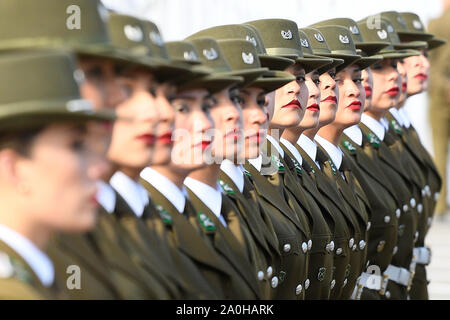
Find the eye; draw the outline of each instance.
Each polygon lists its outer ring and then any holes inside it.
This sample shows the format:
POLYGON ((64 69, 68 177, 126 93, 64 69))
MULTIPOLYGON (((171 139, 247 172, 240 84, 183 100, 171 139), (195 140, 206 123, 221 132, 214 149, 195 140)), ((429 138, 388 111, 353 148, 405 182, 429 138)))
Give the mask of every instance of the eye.
POLYGON ((397 69, 397 63, 398 62, 395 61, 391 62, 391 67, 395 69, 396 71, 397 69))
POLYGON ((234 104, 241 105, 245 103, 244 99, 237 94, 230 94, 230 99, 234 104))
POLYGON ((320 84, 320 80, 318 79, 313 79, 313 82, 318 86, 320 84))
POLYGON ((377 62, 378 63, 373 64, 370 68, 373 70, 381 70, 383 67, 381 63, 377 62))
POLYGON ((74 140, 71 144, 71 148, 76 151, 82 151, 84 148, 84 141, 80 139, 76 139, 78 140, 74 140))
POLYGON ((186 103, 180 102, 179 103, 175 103, 173 104, 175 111, 181 113, 185 113, 189 111, 189 107, 186 103))
POLYGON ((205 113, 210 113, 211 110, 213 105, 211 104, 213 103, 207 102, 206 102, 202 104, 202 111, 205 113))
POLYGON ((157 93, 156 88, 154 87, 152 87, 148 89, 148 91, 155 99, 157 95, 157 93))
POLYGON ((101 67, 97 66, 93 66, 85 70, 85 75, 88 80, 100 80, 102 77, 103 73, 101 67))
POLYGON ((362 83, 363 79, 361 78, 356 78, 352 80, 354 81, 353 82, 358 84, 362 83))
POLYGON ((332 72, 328 72, 329 76, 333 79, 337 78, 336 77, 336 73, 332 72))
POLYGON ((261 97, 257 99, 257 103, 259 107, 260 106, 262 108, 265 106, 266 102, 265 97, 261 97))
POLYGON ((299 82, 304 82, 306 79, 304 75, 299 75, 297 76, 296 77, 296 81, 299 82))

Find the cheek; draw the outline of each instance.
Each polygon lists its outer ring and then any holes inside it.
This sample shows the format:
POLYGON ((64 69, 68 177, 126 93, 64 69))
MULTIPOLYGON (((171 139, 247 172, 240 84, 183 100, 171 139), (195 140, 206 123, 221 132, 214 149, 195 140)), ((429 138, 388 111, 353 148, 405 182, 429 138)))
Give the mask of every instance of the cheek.
POLYGON ((98 87, 93 84, 89 82, 84 82, 80 87, 80 91, 82 98, 90 101, 93 105, 96 110, 103 108, 106 105, 104 96, 102 92, 98 87))

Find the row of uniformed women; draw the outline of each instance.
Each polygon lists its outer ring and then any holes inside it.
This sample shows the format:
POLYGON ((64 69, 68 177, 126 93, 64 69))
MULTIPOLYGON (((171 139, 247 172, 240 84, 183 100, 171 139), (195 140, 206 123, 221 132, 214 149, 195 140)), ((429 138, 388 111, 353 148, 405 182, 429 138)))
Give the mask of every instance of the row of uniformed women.
POLYGON ((295 22, 283 19, 266 19, 205 29, 181 41, 164 43, 156 26, 149 21, 106 11, 98 1, 4 0, 0 6, 0 20, 17 27, 0 31, 0 82, 5 89, 0 97, 0 207, 0 298, 42 299, 342 299, 427 298, 425 266, 430 258, 423 241, 431 221, 436 193, 440 188, 440 178, 401 106, 407 97, 425 90, 428 66, 425 52, 443 43, 424 31, 417 14, 388 12, 356 22, 350 19, 332 19, 299 30, 295 22), (65 28, 58 13, 75 3, 86 19, 80 29, 65 28), (112 116, 108 111, 115 111, 116 121, 111 125, 112 116))

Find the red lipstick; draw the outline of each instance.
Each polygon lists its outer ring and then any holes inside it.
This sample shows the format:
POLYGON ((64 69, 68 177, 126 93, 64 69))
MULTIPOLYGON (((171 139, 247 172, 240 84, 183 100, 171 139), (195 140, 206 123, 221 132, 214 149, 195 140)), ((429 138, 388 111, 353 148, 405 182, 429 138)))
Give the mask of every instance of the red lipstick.
POLYGON ((402 82, 402 91, 405 92, 407 91, 407 82, 402 82))
POLYGON ((397 86, 395 86, 391 88, 384 93, 388 94, 390 96, 394 96, 398 95, 399 91, 399 87, 397 86))
POLYGON ((427 80, 428 76, 427 75, 423 73, 420 73, 414 76, 415 78, 421 80, 419 81, 423 81, 427 80))
POLYGON ((336 96, 329 96, 324 99, 320 101, 323 102, 328 102, 335 103, 336 105, 337 101, 337 100, 336 96))
POLYGON ((320 108, 318 104, 316 103, 313 104, 307 107, 308 110, 313 111, 320 111, 320 108))
POLYGON ((168 145, 173 143, 172 138, 172 132, 168 132, 159 136, 158 137, 158 142, 159 142, 165 145, 168 145))
POLYGON ((364 86, 365 91, 366 95, 366 98, 370 98, 372 95, 372 88, 369 86, 364 86))
POLYGON ((347 108, 350 108, 352 110, 359 111, 361 108, 361 102, 357 100, 354 101, 347 106, 347 108))
POLYGON ((202 150, 204 150, 210 146, 211 142, 212 141, 207 141, 205 140, 201 142, 201 146, 202 150))
POLYGON ((255 134, 247 137, 248 140, 252 142, 256 142, 259 143, 263 142, 263 135, 258 132, 258 133, 255 134))
POLYGON ((155 139, 156 141, 155 135, 151 134, 144 134, 139 136, 136 138, 142 141, 146 144, 150 146, 155 144, 155 139))
POLYGON ((302 109, 302 107, 298 99, 293 99, 292 101, 282 107, 283 108, 297 108, 302 109))

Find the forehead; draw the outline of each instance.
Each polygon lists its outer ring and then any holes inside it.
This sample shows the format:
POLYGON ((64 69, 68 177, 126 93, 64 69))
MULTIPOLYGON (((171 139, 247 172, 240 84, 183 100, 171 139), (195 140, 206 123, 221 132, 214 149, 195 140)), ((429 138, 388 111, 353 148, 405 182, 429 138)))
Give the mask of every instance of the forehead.
POLYGON ((189 99, 187 100, 201 99, 205 98, 209 96, 209 92, 205 89, 199 88, 198 89, 194 89, 184 90, 177 92, 175 96, 176 99, 189 99))

